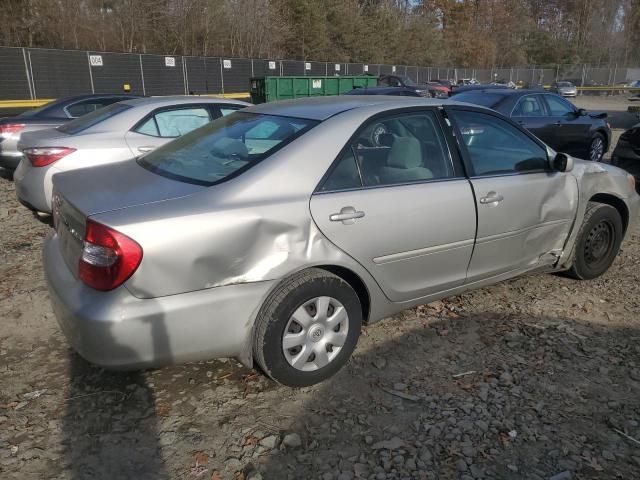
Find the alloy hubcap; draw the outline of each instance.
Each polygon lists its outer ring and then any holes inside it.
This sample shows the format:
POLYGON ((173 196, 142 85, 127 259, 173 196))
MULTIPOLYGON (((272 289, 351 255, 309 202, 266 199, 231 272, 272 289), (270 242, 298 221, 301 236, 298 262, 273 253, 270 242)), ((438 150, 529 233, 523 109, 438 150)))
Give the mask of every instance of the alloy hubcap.
POLYGON ((613 226, 607 221, 603 220, 594 226, 589 233, 585 245, 585 260, 588 265, 592 266, 596 266, 607 258, 611 248, 612 248, 614 235, 613 232, 613 226))
POLYGON ((602 158, 604 151, 604 143, 601 138, 597 138, 592 141, 590 152, 590 159, 593 161, 598 161, 602 158))
POLYGON ((348 331, 348 316, 345 308, 336 298, 323 296, 311 299, 297 308, 291 316, 284 331, 282 339, 282 349, 287 362, 296 369, 304 371, 314 371, 324 367, 336 358, 346 342, 348 331))

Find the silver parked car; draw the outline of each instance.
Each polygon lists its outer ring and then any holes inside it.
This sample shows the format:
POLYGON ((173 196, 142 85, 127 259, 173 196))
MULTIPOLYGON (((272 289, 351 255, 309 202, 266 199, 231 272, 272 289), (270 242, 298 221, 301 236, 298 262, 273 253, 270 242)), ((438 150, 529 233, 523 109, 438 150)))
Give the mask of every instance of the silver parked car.
POLYGON ((554 152, 514 122, 489 109, 447 101, 378 96, 340 96, 270 103, 252 107, 219 119, 134 161, 57 175, 54 180, 54 231, 45 242, 44 263, 56 317, 70 342, 86 359, 107 367, 129 368, 219 357, 236 357, 248 367, 255 361, 269 377, 289 386, 311 385, 336 373, 352 354, 362 326, 404 309, 540 269, 569 272, 575 278, 588 279, 602 275, 611 265, 640 208, 633 177, 613 166, 577 160, 554 152))
POLYGON ((47 213, 51 213, 51 198, 52 176, 60 172, 127 160, 144 154, 215 119, 250 105, 245 102, 217 98, 183 97, 161 97, 133 99, 113 104, 53 129, 24 133, 18 144, 25 157, 19 164, 14 176, 17 195, 22 204, 33 210, 47 213))
POLYGON ((554 82, 551 86, 550 91, 558 94, 564 97, 577 97, 577 87, 570 82, 566 81, 560 81, 558 82, 554 82))

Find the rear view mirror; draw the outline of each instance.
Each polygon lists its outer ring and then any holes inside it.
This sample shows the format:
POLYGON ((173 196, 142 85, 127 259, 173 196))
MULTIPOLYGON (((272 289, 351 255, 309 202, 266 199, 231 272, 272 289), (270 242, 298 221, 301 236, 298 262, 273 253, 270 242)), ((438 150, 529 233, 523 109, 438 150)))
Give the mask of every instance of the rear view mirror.
POLYGON ((573 168, 573 158, 565 154, 561 153, 557 153, 552 162, 552 166, 555 171, 564 172, 570 172, 573 168))

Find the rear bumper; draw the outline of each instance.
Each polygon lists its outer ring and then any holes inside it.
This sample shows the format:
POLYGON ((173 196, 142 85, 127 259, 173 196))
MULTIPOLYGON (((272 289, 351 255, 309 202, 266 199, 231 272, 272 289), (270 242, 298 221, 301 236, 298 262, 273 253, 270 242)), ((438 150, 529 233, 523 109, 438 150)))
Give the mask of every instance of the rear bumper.
POLYGON ((52 176, 60 171, 53 166, 41 167, 33 167, 25 165, 25 162, 21 162, 14 173, 14 179, 16 194, 20 203, 35 211, 47 213, 51 213, 52 181, 52 176))
POLYGON ((63 332, 74 349, 88 361, 109 368, 131 369, 223 357, 249 358, 253 323, 256 315, 274 282, 259 282, 220 287, 152 299, 141 299, 134 296, 123 286, 109 292, 99 292, 86 286, 72 275, 62 257, 57 235, 50 234, 44 245, 44 264, 46 277, 54 311, 63 332))

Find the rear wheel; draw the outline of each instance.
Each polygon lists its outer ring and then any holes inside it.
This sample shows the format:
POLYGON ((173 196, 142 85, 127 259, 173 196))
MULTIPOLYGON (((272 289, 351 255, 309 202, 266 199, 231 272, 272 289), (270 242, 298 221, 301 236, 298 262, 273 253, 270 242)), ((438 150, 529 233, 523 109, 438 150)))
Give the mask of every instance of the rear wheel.
POLYGON ((351 286, 339 277, 321 269, 310 269, 295 275, 283 282, 266 300, 256 320, 254 339, 254 358, 265 373, 276 381, 287 386, 298 387, 313 385, 334 375, 348 360, 356 346, 362 322, 362 310, 358 296, 351 286))
POLYGON ((604 204, 589 202, 583 222, 577 237, 572 265, 568 273, 572 277, 584 280, 596 278, 606 272, 613 262, 619 250, 623 235, 623 227, 620 215, 614 207, 604 204))
POLYGON ((589 148, 589 160, 598 162, 601 161, 603 157, 606 150, 606 142, 604 137, 601 133, 596 133, 592 139, 589 148))

